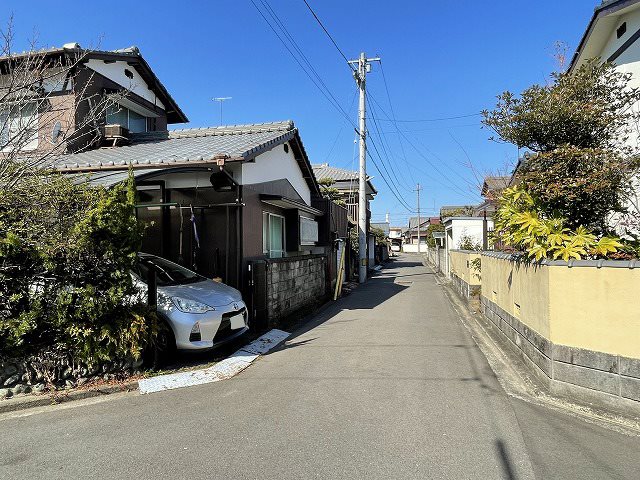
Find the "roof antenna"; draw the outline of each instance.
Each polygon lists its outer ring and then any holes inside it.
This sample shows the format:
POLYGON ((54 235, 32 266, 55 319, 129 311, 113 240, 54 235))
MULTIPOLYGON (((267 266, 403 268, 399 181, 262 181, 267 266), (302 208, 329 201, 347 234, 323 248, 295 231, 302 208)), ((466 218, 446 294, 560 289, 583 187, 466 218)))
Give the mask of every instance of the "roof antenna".
POLYGON ((212 100, 220 103, 220 126, 224 125, 223 124, 223 103, 228 100, 232 100, 232 97, 214 97, 212 100))

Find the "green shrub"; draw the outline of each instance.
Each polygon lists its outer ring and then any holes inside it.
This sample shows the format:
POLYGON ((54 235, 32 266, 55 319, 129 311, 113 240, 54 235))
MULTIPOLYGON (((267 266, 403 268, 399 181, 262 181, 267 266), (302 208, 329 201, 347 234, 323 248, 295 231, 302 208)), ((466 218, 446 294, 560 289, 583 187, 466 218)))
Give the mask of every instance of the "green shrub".
POLYGON ((523 185, 518 185, 504 190, 500 198, 499 207, 494 218, 495 226, 494 234, 501 243, 526 253, 528 258, 538 260, 545 258, 580 259, 584 257, 593 258, 606 257, 623 246, 616 237, 604 236, 598 238, 584 226, 579 226, 574 230, 567 228, 565 219, 558 216, 548 216, 533 197, 528 193, 523 185))
POLYGON ((481 251, 482 247, 480 243, 471 236, 467 235, 462 235, 459 241, 458 248, 462 250, 475 251, 481 251))
POLYGON ((0 349, 4 355, 15 356, 31 354, 54 347, 67 349, 75 358, 90 361, 139 356, 154 335, 156 322, 155 313, 131 300, 136 293, 130 272, 135 261, 143 233, 134 213, 135 187, 132 176, 128 182, 109 189, 94 187, 59 174, 36 174, 26 176, 11 188, 0 189, 0 349))

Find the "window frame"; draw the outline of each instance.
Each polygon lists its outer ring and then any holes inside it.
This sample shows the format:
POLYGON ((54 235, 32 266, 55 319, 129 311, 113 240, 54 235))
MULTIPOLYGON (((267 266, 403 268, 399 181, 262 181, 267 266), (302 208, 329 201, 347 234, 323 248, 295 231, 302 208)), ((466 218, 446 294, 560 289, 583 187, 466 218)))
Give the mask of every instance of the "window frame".
POLYGON ((25 143, 18 149, 21 151, 30 151, 37 150, 39 145, 40 114, 39 109, 39 102, 35 100, 20 106, 14 103, 10 103, 0 106, 0 151, 5 152, 13 150, 11 139, 16 136, 18 132, 27 127, 22 124, 25 123, 29 128, 33 130, 29 138, 20 140, 21 134, 17 136, 21 143, 25 143), (25 109, 32 109, 32 112, 25 117, 25 109), (33 117, 33 120, 22 121, 26 117, 33 117))
POLYGON ((286 256, 287 249, 286 246, 286 221, 285 216, 266 211, 262 211, 263 225, 263 232, 262 236, 263 250, 263 254, 269 258, 281 258, 286 256), (281 229, 282 241, 282 250, 276 251, 282 254, 278 256, 272 254, 275 250, 271 249, 270 240, 271 239, 272 217, 277 217, 281 219, 282 231, 281 229))
POLYGON ((123 110, 126 111, 126 121, 127 125, 121 125, 126 128, 132 133, 144 133, 149 132, 149 117, 134 111, 134 113, 144 118, 144 131, 140 132, 133 132, 130 127, 131 123, 130 114, 133 110, 125 106, 116 103, 108 108, 107 109, 105 115, 105 121, 107 125, 114 124, 120 125, 121 123, 113 122, 110 123, 108 119, 109 115, 114 115, 115 113, 110 114, 108 109, 118 107, 118 111, 115 114, 119 113, 119 110, 123 110))

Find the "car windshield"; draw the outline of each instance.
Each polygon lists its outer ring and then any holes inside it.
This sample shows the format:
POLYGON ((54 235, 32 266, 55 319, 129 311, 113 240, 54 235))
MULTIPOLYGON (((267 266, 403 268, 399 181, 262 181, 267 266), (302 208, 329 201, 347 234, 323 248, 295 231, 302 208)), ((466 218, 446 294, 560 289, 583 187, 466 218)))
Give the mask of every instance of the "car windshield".
POLYGON ((142 280, 146 282, 148 277, 149 268, 152 267, 157 271, 157 285, 161 287, 166 286, 181 285, 203 281, 205 277, 174 263, 159 257, 144 255, 146 256, 140 256, 134 272, 142 280))

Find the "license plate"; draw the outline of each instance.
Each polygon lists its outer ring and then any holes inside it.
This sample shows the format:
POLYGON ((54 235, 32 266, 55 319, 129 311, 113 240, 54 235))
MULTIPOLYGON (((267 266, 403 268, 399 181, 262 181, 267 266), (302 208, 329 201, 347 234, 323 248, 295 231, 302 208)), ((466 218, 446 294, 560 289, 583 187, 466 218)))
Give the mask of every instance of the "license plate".
POLYGON ((230 325, 231 329, 238 329, 243 328, 245 327, 244 318, 242 314, 238 314, 230 318, 230 325))

